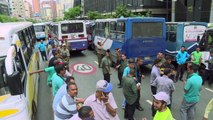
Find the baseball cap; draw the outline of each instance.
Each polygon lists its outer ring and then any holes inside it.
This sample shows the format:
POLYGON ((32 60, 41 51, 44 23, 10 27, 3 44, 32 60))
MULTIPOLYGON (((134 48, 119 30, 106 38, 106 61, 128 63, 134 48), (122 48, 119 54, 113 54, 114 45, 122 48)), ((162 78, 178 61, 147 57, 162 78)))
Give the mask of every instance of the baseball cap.
POLYGON ((130 64, 131 63, 135 63, 134 59, 130 58, 128 62, 130 64))
POLYGON ((154 98, 158 100, 161 100, 167 103, 168 106, 169 102, 169 95, 164 92, 158 92, 157 94, 153 95, 154 98))
POLYGON ((110 82, 109 84, 106 80, 99 80, 96 84, 96 88, 98 91, 107 92, 111 92, 113 88, 113 86, 110 82))

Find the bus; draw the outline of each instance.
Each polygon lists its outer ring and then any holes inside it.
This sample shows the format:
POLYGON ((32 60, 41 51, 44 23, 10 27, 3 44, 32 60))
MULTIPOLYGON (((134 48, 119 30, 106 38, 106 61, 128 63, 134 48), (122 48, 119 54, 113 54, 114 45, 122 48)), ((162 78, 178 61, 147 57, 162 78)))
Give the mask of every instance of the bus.
POLYGON ((202 53, 202 65, 204 65, 207 69, 208 67, 208 63, 204 61, 207 60, 208 60, 210 55, 210 50, 212 50, 213 48, 213 28, 209 28, 207 29, 206 29, 201 39, 198 39, 199 43, 200 50, 202 53))
POLYGON ((35 23, 37 24, 33 24, 35 33, 36 35, 36 37, 38 41, 41 40, 45 40, 47 36, 47 28, 46 23, 35 23))
POLYGON ((31 72, 39 69, 39 63, 41 60, 38 49, 34 49, 36 45, 36 38, 35 33, 32 22, 16 22, 14 23, 2 23, 0 26, 1 31, 0 32, 0 119, 12 120, 16 119, 23 120, 31 120, 32 116, 33 116, 37 109, 37 105, 38 83, 39 75, 37 74, 29 76, 29 72, 31 72))
POLYGON ((197 38, 199 37, 201 38, 206 29, 208 25, 207 23, 203 22, 167 22, 166 25, 166 48, 165 53, 173 58, 173 61, 175 61, 175 57, 177 53, 181 48, 181 46, 185 46, 187 51, 189 54, 193 52, 198 46, 197 38))
POLYGON ((87 36, 86 25, 84 21, 82 20, 71 20, 69 21, 62 21, 57 23, 53 23, 52 26, 53 32, 53 36, 58 37, 56 38, 60 41, 66 41, 68 45, 68 49, 71 51, 79 51, 86 50, 88 47, 87 36))
POLYGON ((112 60, 115 64, 116 60, 115 49, 121 49, 121 52, 126 54, 127 58, 131 58, 142 57, 144 62, 144 64, 152 64, 158 52, 164 52, 165 48, 166 32, 166 27, 165 20, 164 18, 152 17, 143 17, 145 18, 139 17, 131 17, 130 18, 126 18, 104 19, 97 19, 95 25, 95 32, 94 45, 97 46, 97 42, 100 41, 102 42, 104 51, 105 50, 110 49, 112 58, 112 60))

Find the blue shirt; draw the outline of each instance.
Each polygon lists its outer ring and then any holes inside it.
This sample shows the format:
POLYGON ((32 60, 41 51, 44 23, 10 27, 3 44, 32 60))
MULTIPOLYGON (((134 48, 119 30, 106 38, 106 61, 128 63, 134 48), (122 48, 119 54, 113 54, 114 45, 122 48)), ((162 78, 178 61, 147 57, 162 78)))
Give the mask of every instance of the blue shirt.
POLYGON ((128 67, 126 67, 123 72, 123 77, 127 77, 130 72, 130 68, 128 67))
POLYGON ((202 85, 202 80, 201 76, 200 76, 196 73, 192 73, 194 74, 189 75, 189 77, 187 81, 185 87, 184 85, 184 89, 187 91, 184 95, 184 99, 188 102, 195 103, 193 102, 198 102, 199 100, 200 95, 198 94, 200 94, 200 90, 202 85))
POLYGON ((39 50, 41 51, 45 51, 46 49, 46 44, 44 43, 40 43, 38 46, 39 50))
POLYGON ((67 88, 66 90, 67 84, 63 84, 57 92, 54 98, 53 102, 53 106, 51 107, 53 107, 53 111, 55 111, 57 107, 57 106, 61 101, 63 96, 67 94, 67 88))
POLYGON ((187 59, 189 58, 189 54, 185 51, 183 51, 185 52, 179 51, 176 56, 176 60, 179 65, 184 64, 185 64, 187 59))

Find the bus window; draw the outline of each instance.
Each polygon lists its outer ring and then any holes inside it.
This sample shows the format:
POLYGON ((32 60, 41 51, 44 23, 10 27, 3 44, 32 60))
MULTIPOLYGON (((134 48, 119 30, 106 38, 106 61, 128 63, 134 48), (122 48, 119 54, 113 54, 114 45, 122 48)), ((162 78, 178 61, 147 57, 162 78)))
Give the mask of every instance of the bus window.
POLYGON ((16 66, 14 66, 17 72, 18 71, 19 71, 21 76, 22 80, 24 80, 24 77, 27 76, 23 74, 25 73, 26 75, 25 71, 25 67, 24 64, 23 60, 24 61, 22 57, 20 50, 16 55, 15 57, 14 64, 16 66))
POLYGON ((163 25, 162 23, 148 22, 134 22, 132 25, 132 36, 133 40, 135 38, 144 38, 159 37, 163 37, 163 30, 162 32, 163 25))
POLYGON ((30 59, 29 57, 30 53, 29 55, 28 52, 27 48, 28 50, 27 45, 24 35, 25 36, 24 32, 23 31, 19 31, 21 32, 18 32, 18 35, 21 42, 22 48, 23 53, 26 61, 26 64, 28 64, 30 59))
POLYGON ((166 34, 167 38, 166 36, 167 39, 165 40, 172 42, 176 42, 176 37, 177 29, 177 25, 167 25, 167 29, 166 34))
POLYGON ((116 37, 117 35, 117 40, 123 42, 124 42, 125 34, 125 22, 118 22, 117 25, 117 29, 116 27, 117 32, 116 37))
POLYGON ((64 24, 61 24, 61 30, 62 34, 74 33, 78 33, 83 32, 83 23, 68 23, 64 24))
POLYGON ((110 39, 116 39, 116 22, 114 21, 112 22, 110 22, 110 39))
POLYGON ((35 26, 34 27, 35 32, 44 32, 45 30, 45 26, 40 25, 38 26, 39 25, 35 26))

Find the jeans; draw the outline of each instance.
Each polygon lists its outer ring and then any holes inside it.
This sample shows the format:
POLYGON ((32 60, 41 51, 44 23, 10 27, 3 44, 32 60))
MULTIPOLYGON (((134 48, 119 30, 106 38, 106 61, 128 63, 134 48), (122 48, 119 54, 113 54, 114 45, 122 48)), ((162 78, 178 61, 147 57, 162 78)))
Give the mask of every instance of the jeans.
POLYGON ((181 64, 183 65, 178 65, 178 67, 176 77, 176 83, 178 81, 178 77, 181 81, 182 80, 185 68, 185 64, 181 64))
POLYGON ((46 51, 40 51, 42 58, 43 62, 44 61, 44 57, 47 62, 47 60, 46 51))
POLYGON ((119 72, 118 70, 118 75, 119 83, 122 87, 122 80, 123 72, 119 72))
POLYGON ((186 99, 183 99, 182 104, 180 110, 180 120, 195 120, 195 105, 198 103, 196 102, 190 103, 185 100, 186 99))

